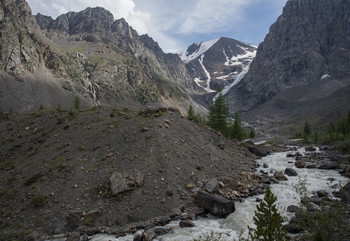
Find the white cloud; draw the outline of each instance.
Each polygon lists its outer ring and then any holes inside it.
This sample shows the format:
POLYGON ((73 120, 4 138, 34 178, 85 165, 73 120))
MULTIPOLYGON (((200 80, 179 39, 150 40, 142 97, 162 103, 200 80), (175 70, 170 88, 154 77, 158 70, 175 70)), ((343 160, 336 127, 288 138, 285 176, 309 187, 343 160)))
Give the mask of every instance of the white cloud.
MULTIPOLYGON (((214 39, 220 37, 220 33, 232 33, 231 37, 244 35, 246 41, 256 42, 262 40, 263 36, 256 41, 249 40, 249 36, 253 36, 252 32, 256 32, 251 28, 245 32, 243 27, 248 18, 250 18, 249 22, 260 21, 254 16, 247 16, 247 10, 252 9, 257 5, 262 3, 266 6, 274 6, 274 14, 269 7, 270 12, 262 13, 268 15, 276 15, 281 9, 287 0, 179 0, 174 1, 160 0, 73 0, 27 0, 35 15, 37 12, 54 17, 70 11, 80 11, 88 7, 100 6, 108 10, 114 15, 115 19, 123 18, 140 34, 146 33, 159 43, 163 50, 167 51, 183 49, 187 38, 198 42, 205 40, 214 39), (199 39, 205 35, 207 39, 199 39), (238 28, 242 32, 237 32, 238 28)), ((261 25, 255 25, 261 29, 261 25)))
POLYGON ((231 25, 232 25, 241 18, 243 13, 242 8, 250 3, 253 0, 214 0, 216 1, 208 0, 198 0, 196 5, 192 12, 185 20, 181 25, 178 32, 186 34, 196 33, 219 32, 231 25))

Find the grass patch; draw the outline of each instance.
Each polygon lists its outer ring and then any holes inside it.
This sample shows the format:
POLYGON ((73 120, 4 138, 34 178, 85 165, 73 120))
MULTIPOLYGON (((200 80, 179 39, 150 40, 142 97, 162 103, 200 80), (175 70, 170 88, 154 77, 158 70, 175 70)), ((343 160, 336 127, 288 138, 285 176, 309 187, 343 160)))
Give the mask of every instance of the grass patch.
POLYGON ((15 165, 13 161, 10 161, 8 160, 6 161, 1 165, 0 170, 10 169, 14 169, 15 167, 15 165))
POLYGON ((39 208, 44 206, 46 204, 47 198, 47 197, 41 194, 38 194, 32 197, 32 204, 33 204, 35 208, 39 208))
POLYGON ((42 173, 38 173, 34 175, 30 177, 30 178, 26 180, 24 184, 25 186, 29 186, 33 184, 44 175, 40 174, 42 173))

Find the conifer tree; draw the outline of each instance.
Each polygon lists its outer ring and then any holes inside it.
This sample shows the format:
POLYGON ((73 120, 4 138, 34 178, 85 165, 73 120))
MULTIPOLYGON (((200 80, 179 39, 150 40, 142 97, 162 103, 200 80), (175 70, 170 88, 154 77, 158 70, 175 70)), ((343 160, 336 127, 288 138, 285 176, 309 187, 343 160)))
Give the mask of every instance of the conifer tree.
POLYGON ((227 134, 227 123, 226 119, 229 115, 229 112, 228 107, 223 96, 221 92, 221 87, 217 90, 219 91, 218 96, 215 101, 211 101, 209 113, 209 118, 208 116, 209 121, 208 123, 212 128, 221 132, 225 135, 227 134))
POLYGON ((230 136, 232 139, 243 140, 246 134, 243 127, 242 126, 242 122, 238 112, 235 113, 234 122, 230 129, 230 136))
POLYGON ((283 220, 282 216, 279 214, 275 203, 277 199, 275 195, 272 192, 268 185, 265 192, 264 198, 257 207, 257 210, 255 211, 255 215, 253 219, 256 226, 255 230, 249 226, 249 238, 254 241, 284 241, 288 240, 287 232, 286 231, 282 224, 283 220))
POLYGON ((310 124, 306 121, 304 125, 304 138, 307 138, 311 133, 311 128, 310 124))
POLYGON ((195 115, 194 110, 192 104, 189 106, 188 113, 188 119, 193 120, 195 119, 195 115))
POLYGON ((252 138, 256 137, 255 136, 255 132, 253 128, 250 130, 250 132, 249 137, 252 138))

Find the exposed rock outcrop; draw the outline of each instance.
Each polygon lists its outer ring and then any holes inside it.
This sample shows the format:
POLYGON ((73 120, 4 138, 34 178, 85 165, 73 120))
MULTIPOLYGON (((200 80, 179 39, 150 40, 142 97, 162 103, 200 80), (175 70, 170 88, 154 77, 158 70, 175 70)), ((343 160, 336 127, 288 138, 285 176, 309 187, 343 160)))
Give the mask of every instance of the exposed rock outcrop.
MULTIPOLYGON (((345 0, 328 1, 324 0, 289 0, 284 8, 283 13, 271 27, 263 43, 259 45, 256 57, 252 63, 249 71, 241 82, 228 93, 227 98, 232 112, 236 110, 247 111, 266 102, 287 89, 292 90, 279 97, 279 101, 271 102, 275 112, 297 107, 287 103, 291 101, 306 101, 324 97, 345 86, 349 86, 349 81, 343 82, 350 77, 350 24, 348 20, 350 16, 350 2, 345 0), (318 84, 309 90, 305 87, 293 92, 293 88, 300 86, 306 86, 317 83, 318 84), (338 80, 328 85, 333 78, 338 80)), ((266 107, 265 111, 270 110, 266 107)))

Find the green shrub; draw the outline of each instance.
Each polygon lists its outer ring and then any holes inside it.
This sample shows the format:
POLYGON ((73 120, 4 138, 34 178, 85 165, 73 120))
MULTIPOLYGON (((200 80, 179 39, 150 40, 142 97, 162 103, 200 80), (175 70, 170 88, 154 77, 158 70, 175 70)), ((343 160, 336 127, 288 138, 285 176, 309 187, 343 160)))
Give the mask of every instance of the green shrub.
POLYGON ((47 198, 47 197, 41 194, 38 194, 32 197, 32 204, 33 204, 35 208, 39 208, 44 206, 46 204, 47 198))
POLYGON ((26 180, 24 184, 25 186, 29 186, 33 184, 44 175, 40 174, 42 173, 38 173, 34 175, 30 177, 30 178, 26 180))
POLYGON ((74 102, 74 107, 76 110, 80 110, 80 100, 78 96, 76 96, 74 102))

